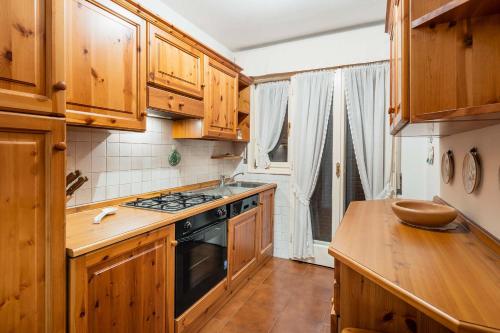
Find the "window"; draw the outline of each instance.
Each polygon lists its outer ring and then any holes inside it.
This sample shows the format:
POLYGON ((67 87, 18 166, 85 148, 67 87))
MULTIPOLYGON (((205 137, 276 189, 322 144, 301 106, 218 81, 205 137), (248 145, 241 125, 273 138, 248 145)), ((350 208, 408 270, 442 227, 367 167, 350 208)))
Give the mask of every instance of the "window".
POLYGON ((256 167, 256 154, 257 150, 256 143, 254 139, 256 122, 255 117, 251 117, 251 140, 247 147, 248 151, 248 172, 255 173, 280 174, 290 175, 291 171, 290 155, 291 151, 290 128, 293 128, 289 114, 289 109, 287 104, 286 111, 278 142, 269 154, 269 156, 271 163, 270 167, 266 169, 256 167))
POLYGON ((271 162, 288 162, 288 109, 287 111, 284 120, 281 132, 280 137, 276 145, 273 149, 269 154, 269 159, 270 157, 271 162))

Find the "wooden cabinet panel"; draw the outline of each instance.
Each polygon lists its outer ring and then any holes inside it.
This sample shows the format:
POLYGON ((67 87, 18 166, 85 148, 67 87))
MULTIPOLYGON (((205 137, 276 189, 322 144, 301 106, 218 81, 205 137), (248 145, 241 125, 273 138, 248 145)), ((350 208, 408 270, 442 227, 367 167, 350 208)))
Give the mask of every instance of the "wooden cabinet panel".
POLYGON ((63 41, 64 43, 63 16, 63 0, 2 0, 0 14, 0 108, 22 112, 64 115, 64 110, 64 54, 63 41))
POLYGON ((167 88, 199 98, 203 98, 203 94, 204 54, 200 51, 161 29, 149 23, 149 74, 148 76, 149 82, 162 87, 167 88))
POLYGON ((68 51, 67 60, 67 79, 68 83, 67 102, 67 117, 70 124, 137 130, 145 130, 146 97, 146 21, 109 0, 66 0, 66 30, 68 51))
POLYGON ((165 332, 173 333, 174 267, 174 243, 175 237, 174 226, 170 226, 111 246, 99 251, 70 260, 70 332, 132 332, 136 333, 165 332))
POLYGON ((236 281, 242 281, 256 267, 257 261, 257 252, 258 214, 259 210, 255 208, 229 220, 228 255, 229 260, 228 275, 229 284, 231 289, 237 284, 236 281))
POLYGON ((64 151, 54 149, 55 143, 64 142, 65 136, 65 120, 0 112, 0 157, 2 164, 0 171, 0 273, 0 332, 65 332, 65 199, 65 179, 64 174, 65 162, 64 151))
POLYGON ((391 2, 389 27, 390 39, 390 105, 389 109, 391 130, 392 134, 395 134, 410 121, 410 112, 408 100, 409 77, 408 73, 409 63, 409 52, 408 48, 409 32, 409 10, 407 0, 396 0, 391 2))
POLYGON ((204 121, 205 135, 212 137, 216 137, 232 139, 236 138, 237 113, 238 91, 238 73, 235 72, 209 58, 206 67, 206 80, 208 83, 207 89, 205 89, 205 116, 204 121))
POLYGON ((239 91, 238 100, 238 112, 243 113, 249 114, 250 112, 250 87, 247 87, 239 91))
POLYGON ((259 198, 260 213, 259 226, 259 261, 265 260, 272 256, 273 254, 274 218, 274 189, 271 189, 264 192, 260 193, 259 198))

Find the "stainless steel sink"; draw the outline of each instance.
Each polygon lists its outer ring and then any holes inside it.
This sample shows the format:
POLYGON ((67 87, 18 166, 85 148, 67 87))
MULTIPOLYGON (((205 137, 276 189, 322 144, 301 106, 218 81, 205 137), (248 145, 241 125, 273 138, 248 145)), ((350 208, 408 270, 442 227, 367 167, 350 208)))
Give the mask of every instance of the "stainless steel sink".
POLYGON ((247 188, 254 188, 265 185, 264 183, 253 182, 237 181, 237 182, 226 184, 224 185, 228 187, 247 188))

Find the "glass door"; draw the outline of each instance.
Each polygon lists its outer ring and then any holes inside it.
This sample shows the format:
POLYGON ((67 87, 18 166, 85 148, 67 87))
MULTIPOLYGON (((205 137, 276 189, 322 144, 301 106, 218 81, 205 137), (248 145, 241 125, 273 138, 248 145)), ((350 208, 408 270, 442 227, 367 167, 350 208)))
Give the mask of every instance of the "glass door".
POLYGON ((325 144, 317 182, 315 190, 311 199, 311 215, 315 257, 313 263, 325 266, 333 267, 333 259, 328 253, 328 247, 333 238, 344 212, 345 182, 344 162, 345 158, 346 117, 344 96, 342 84, 342 70, 337 70, 335 76, 334 94, 332 111, 330 116, 325 144))

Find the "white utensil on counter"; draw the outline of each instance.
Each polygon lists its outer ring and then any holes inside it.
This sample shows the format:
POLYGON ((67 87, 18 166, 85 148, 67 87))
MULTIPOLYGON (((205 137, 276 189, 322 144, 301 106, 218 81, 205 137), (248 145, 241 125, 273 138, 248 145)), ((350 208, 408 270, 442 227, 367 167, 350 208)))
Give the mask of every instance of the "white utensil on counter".
POLYGON ((101 213, 100 213, 96 216, 95 216, 93 224, 100 224, 100 223, 104 217, 108 215, 112 215, 116 213, 118 209, 115 207, 107 207, 102 209, 101 213))

